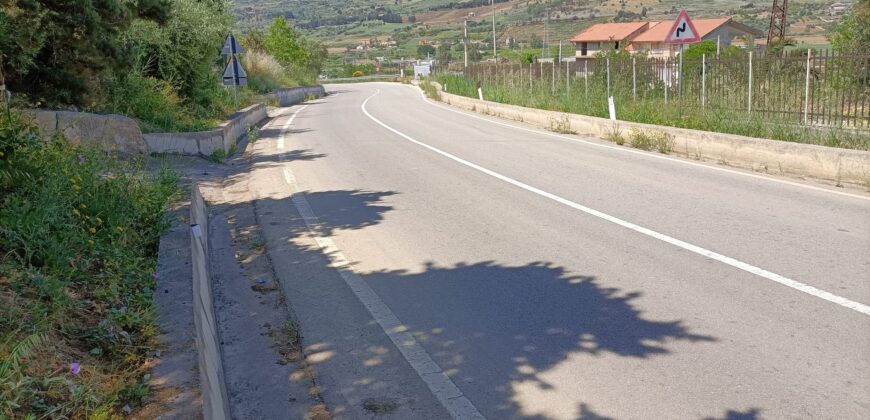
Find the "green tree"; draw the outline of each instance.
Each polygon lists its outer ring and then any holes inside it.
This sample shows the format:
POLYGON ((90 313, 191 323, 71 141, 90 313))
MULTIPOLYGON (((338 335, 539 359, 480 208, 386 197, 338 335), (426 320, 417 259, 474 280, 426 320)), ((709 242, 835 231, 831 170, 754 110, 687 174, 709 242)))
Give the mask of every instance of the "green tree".
POLYGON ((445 42, 438 47, 436 55, 436 59, 439 64, 443 66, 447 66, 451 60, 451 48, 450 44, 445 42))
POLYGON ((860 0, 854 4, 850 13, 844 17, 830 38, 833 48, 839 53, 862 52, 870 51, 870 0, 860 0))
POLYGON ((683 51, 684 59, 690 60, 693 59, 701 59, 702 55, 706 55, 707 57, 711 57, 715 56, 717 49, 717 45, 715 41, 709 40, 705 40, 700 42, 692 44, 688 48, 683 51))
POLYGON ((169 0, 16 0, 0 2, 0 62, 4 66, 0 70, 11 90, 27 94, 32 100, 52 104, 67 104, 80 105, 86 102, 86 94, 96 76, 107 71, 115 71, 130 67, 130 51, 124 48, 120 39, 125 30, 138 18, 163 23, 168 18, 171 8, 169 0))
POLYGON ((285 65, 305 65, 308 61, 308 55, 300 42, 300 37, 296 31, 289 25, 282 16, 273 21, 271 25, 268 29, 264 39, 267 50, 271 54, 280 62, 285 65))
POLYGON ((426 44, 422 44, 417 46, 417 58, 426 58, 429 56, 434 56, 437 50, 433 46, 426 44))

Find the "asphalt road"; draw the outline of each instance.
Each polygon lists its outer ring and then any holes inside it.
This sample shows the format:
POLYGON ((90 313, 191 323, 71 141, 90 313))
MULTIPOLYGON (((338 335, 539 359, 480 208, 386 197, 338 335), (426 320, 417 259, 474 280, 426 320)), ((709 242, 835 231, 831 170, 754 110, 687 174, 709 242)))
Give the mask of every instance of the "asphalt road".
POLYGON ((513 123, 469 115, 426 101, 415 88, 394 84, 329 85, 330 97, 285 111, 264 130, 253 151, 257 164, 251 188, 259 190, 258 217, 267 235, 269 253, 300 323, 306 351, 335 417, 392 416, 396 418, 470 417, 548 419, 601 418, 629 419, 870 418, 870 203, 867 193, 774 178, 618 147, 583 137, 562 138, 513 123))

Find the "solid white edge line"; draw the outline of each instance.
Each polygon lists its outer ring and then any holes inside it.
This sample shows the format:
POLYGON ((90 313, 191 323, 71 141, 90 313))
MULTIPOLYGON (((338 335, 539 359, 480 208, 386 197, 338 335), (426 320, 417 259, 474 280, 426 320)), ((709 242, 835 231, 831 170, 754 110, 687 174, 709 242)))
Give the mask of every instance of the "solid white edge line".
MULTIPOLYGON (((300 191, 292 170, 286 165, 283 170, 285 180, 292 190, 291 200, 301 216, 315 241, 351 290, 368 311, 436 398, 449 414, 456 420, 485 420, 485 418, 417 341, 392 311, 363 279, 353 271, 350 263, 331 238, 319 235, 316 229, 318 219, 304 195, 300 191)), ((302 106, 284 125, 279 139, 283 139, 295 118, 306 107, 302 106)))
MULTIPOLYGON (((524 127, 493 120, 498 117, 488 118, 455 109, 449 105, 433 101, 426 97, 424 92, 420 91, 423 100, 430 105, 471 118, 488 122, 497 125, 551 137, 574 143, 578 143, 586 145, 639 155, 651 158, 660 159, 691 166, 743 176, 787 185, 859 199, 870 201, 870 196, 859 195, 800 183, 747 172, 743 172, 716 166, 703 164, 675 158, 626 148, 597 143, 579 138, 565 136, 541 130, 524 127)), ((415 86, 403 85, 414 90, 415 86)))
POLYGON ((870 306, 857 302, 848 299, 746 263, 735 259, 629 222, 577 203, 521 182, 463 159, 417 140, 389 126, 370 114, 366 107, 370 99, 379 94, 381 90, 377 90, 374 94, 368 97, 361 105, 362 112, 374 122, 404 139, 471 168, 523 189, 580 211, 642 234, 697 254, 706 257, 808 294, 840 305, 866 315, 870 315, 870 306))

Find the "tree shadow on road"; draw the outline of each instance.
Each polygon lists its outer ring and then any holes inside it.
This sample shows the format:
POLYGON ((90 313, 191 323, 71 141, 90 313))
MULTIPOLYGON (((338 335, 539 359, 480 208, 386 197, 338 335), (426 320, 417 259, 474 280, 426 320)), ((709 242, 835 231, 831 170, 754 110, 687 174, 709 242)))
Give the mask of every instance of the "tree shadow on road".
MULTIPOLYGON (((544 261, 513 265, 489 261, 443 265, 428 260, 418 271, 382 269, 368 272, 355 271, 352 264, 344 268, 360 276, 392 310, 436 362, 475 403, 487 408, 487 417, 541 419, 550 417, 521 406, 517 397, 519 386, 564 395, 564 391, 540 375, 572 357, 610 355, 641 360, 669 354, 668 344, 675 341, 710 342, 715 338, 690 331, 680 320, 657 320, 646 318, 634 305, 643 294, 605 286, 594 276, 544 261)), ((394 208, 388 201, 396 192, 341 190, 337 191, 303 191, 281 200, 259 200, 258 208, 267 209, 269 217, 275 217, 278 209, 287 209, 291 214, 284 216, 280 236, 281 249, 270 249, 270 257, 293 265, 284 280, 295 295, 286 297, 303 319, 322 317, 322 308, 351 304, 359 307, 359 313, 368 314, 356 297, 339 301, 328 301, 339 294, 323 292, 330 288, 351 292, 335 267, 336 258, 313 243, 304 244, 303 238, 330 237, 341 231, 362 229, 384 223, 385 215, 394 208), (296 206, 308 207, 312 213, 305 224, 296 206)), ((396 385, 379 382, 378 365, 405 363, 393 345, 387 342, 376 345, 361 341, 354 365, 366 374, 342 385, 344 394, 365 394, 375 389, 390 389, 396 385)), ((330 339, 320 331, 309 334, 302 323, 303 343, 313 361, 347 346, 348 333, 330 339)), ((577 400, 566 403, 577 417, 602 420, 587 406, 575 405, 583 402, 583 395, 575 395, 577 400)), ((366 336, 380 333, 377 324, 368 324, 366 336)), ((595 377, 576 378, 588 386, 597 382, 595 377)), ((342 412, 354 412, 354 407, 341 407, 342 412)))

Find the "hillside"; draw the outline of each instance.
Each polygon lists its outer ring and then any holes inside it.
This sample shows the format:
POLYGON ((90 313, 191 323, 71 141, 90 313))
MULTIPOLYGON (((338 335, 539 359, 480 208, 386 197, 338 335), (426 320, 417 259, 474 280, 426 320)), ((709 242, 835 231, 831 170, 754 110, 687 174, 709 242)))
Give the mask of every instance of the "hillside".
MULTIPOLYGON (((325 43, 336 60, 346 63, 367 61, 376 57, 415 57, 421 44, 440 45, 445 43, 453 45, 461 41, 464 21, 469 19, 469 38, 479 45, 484 58, 491 49, 491 24, 492 10, 487 0, 350 0, 339 2, 324 0, 234 0, 239 25, 243 30, 266 26, 274 17, 283 16, 310 36, 325 43)), ((701 18, 728 16, 766 33, 772 4, 770 0, 524 0, 496 0, 497 37, 500 48, 540 48, 543 42, 555 48, 559 40, 565 40, 595 23, 647 19, 674 19, 680 8, 686 8, 692 17, 701 18)), ((834 0, 792 0, 789 5, 789 35, 800 43, 816 46, 828 43, 826 35, 836 24, 838 17, 831 16, 830 7, 834 0)), ((458 58, 459 50, 454 49, 454 58, 458 58)))

